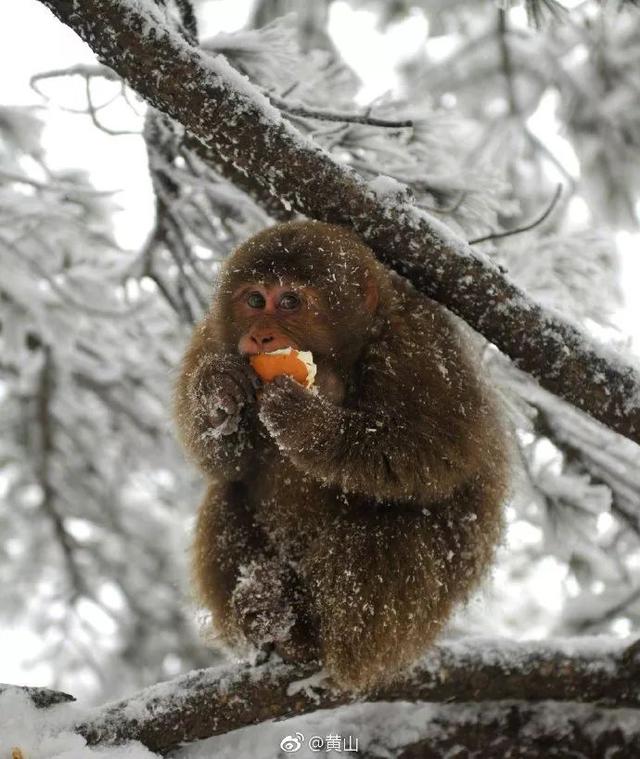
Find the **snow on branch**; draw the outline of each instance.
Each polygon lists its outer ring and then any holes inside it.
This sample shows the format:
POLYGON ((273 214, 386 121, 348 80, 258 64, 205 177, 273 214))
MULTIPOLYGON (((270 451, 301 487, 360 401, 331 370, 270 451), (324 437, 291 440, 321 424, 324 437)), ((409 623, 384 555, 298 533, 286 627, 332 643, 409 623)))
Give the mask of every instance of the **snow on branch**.
MULTIPOLYGON (((452 722, 448 730, 470 730, 473 724, 464 717, 469 708, 486 715, 495 710, 497 723, 484 722, 483 735, 495 738, 505 733, 497 728, 510 714, 523 711, 523 724, 538 718, 535 701, 572 702, 551 710, 566 729, 566 708, 574 709, 579 717, 594 718, 594 704, 605 704, 614 712, 633 714, 637 724, 640 699, 637 684, 640 673, 640 651, 637 643, 625 648, 620 640, 607 638, 578 638, 552 641, 520 643, 498 639, 463 639, 438 645, 394 685, 367 695, 368 702, 426 701, 447 704, 436 713, 443 731, 447 722, 452 722)), ((259 666, 228 665, 190 672, 173 680, 147 688, 136 696, 95 709, 74 730, 84 736, 89 745, 138 740, 153 751, 166 752, 184 742, 199 740, 271 719, 282 719, 357 701, 355 695, 334 689, 321 672, 314 672, 312 667, 286 665, 276 660, 259 666)), ((70 698, 64 694, 34 693, 44 705, 70 698)))
POLYGON ((534 704, 507 701, 457 705, 443 704, 416 705, 416 711, 390 729, 387 725, 374 732, 370 747, 357 755, 362 759, 393 757, 397 759, 440 759, 444 757, 480 757, 484 759, 503 759, 507 757, 569 757, 579 758, 615 756, 626 757, 637 756, 640 749, 640 731, 639 712, 635 709, 610 709, 589 704, 565 703, 559 713, 557 703, 548 701, 534 704))
POLYGON ((110 66, 148 102, 182 124, 222 162, 247 177, 259 196, 277 196, 286 209, 293 209, 309 217, 353 226, 384 262, 410 279, 417 287, 452 310, 514 360, 518 367, 536 377, 543 386, 633 441, 640 443, 640 375, 636 369, 594 342, 564 319, 532 301, 483 255, 475 251, 438 220, 412 204, 404 186, 385 176, 367 183, 351 167, 338 163, 311 140, 301 135, 249 81, 230 66, 223 56, 211 56, 192 45, 176 29, 170 29, 153 3, 143 0, 40 0, 93 48, 103 64, 110 66))

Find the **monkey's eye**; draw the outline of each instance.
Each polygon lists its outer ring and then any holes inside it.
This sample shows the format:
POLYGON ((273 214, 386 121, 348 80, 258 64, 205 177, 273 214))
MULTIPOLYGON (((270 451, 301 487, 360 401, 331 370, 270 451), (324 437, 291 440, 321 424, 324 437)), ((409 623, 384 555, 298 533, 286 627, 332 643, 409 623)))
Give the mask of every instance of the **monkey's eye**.
POLYGON ((291 292, 287 292, 282 295, 279 302, 279 307, 284 310, 295 310, 300 304, 300 300, 299 296, 295 293, 291 292))
POLYGON ((261 293, 255 291, 248 294, 247 303, 249 307, 257 309, 265 307, 265 299, 261 293))

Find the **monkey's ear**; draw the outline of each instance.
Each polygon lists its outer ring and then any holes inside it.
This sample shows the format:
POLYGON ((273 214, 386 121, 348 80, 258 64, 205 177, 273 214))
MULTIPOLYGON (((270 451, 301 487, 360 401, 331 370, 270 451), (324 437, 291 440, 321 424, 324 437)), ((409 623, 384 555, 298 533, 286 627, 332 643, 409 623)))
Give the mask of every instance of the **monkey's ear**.
POLYGON ((376 282, 374 277, 370 276, 366 280, 364 288, 364 300, 367 310, 372 314, 376 311, 379 300, 379 294, 377 282, 376 282))

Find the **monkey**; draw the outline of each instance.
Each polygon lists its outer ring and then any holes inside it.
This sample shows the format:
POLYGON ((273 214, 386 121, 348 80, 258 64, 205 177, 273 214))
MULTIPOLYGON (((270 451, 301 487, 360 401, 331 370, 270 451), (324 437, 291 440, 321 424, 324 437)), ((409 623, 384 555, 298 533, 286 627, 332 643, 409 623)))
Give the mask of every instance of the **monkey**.
POLYGON ((458 604, 468 599, 491 564, 501 534, 503 505, 509 490, 508 435, 495 396, 483 378, 479 360, 455 316, 380 263, 373 252, 351 228, 308 220, 273 225, 241 244, 222 264, 211 308, 197 326, 185 354, 175 390, 175 414, 182 443, 206 476, 206 492, 197 517, 192 557, 194 587, 201 604, 211 612, 214 629, 230 649, 274 652, 289 662, 318 662, 339 687, 362 693, 391 683, 430 647, 458 604), (315 387, 309 389, 285 376, 262 384, 247 360, 251 355, 287 347, 311 351, 317 367, 315 387))

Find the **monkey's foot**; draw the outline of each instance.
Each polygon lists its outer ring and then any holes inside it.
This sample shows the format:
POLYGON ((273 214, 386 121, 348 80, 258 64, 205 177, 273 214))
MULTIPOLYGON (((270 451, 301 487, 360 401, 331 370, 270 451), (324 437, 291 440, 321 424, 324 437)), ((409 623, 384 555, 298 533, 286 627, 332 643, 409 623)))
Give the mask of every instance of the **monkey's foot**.
POLYGON ((297 620, 291 604, 286 598, 286 586, 279 567, 271 563, 260 563, 254 562, 243 569, 231 599, 231 605, 239 625, 248 641, 260 649, 264 644, 285 640, 297 620))
POLYGON ((271 641, 260 645, 261 646, 254 651, 252 662, 253 666, 258 666, 264 664, 269 661, 274 654, 274 645, 271 641))
POLYGON ((285 663, 298 664, 305 664, 314 661, 320 661, 320 653, 317 647, 310 646, 305 643, 291 640, 279 641, 274 644, 274 650, 281 658, 285 663))
POLYGON ((305 621, 297 620, 290 630, 288 635, 282 640, 275 642, 274 647, 276 653, 287 663, 306 663, 320 660, 320 648, 318 643, 317 634, 312 623, 306 620, 305 621))

